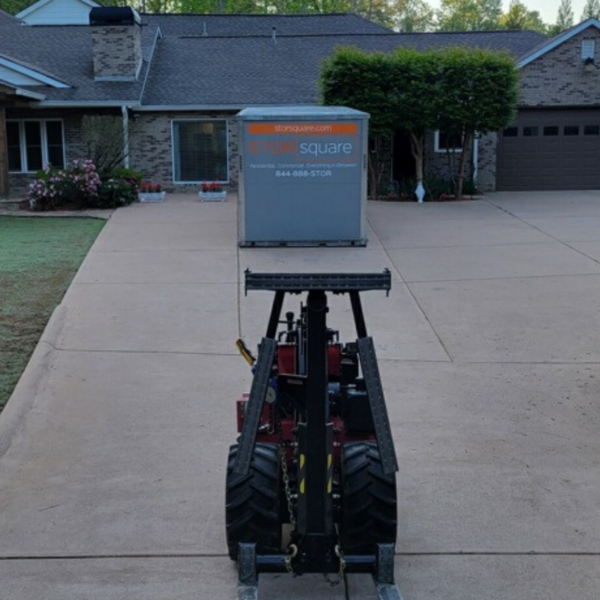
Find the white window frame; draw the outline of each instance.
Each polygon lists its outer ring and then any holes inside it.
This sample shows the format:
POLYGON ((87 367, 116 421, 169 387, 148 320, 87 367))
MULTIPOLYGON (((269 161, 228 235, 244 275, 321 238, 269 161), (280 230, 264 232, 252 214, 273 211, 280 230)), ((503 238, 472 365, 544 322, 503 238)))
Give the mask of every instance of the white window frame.
POLYGON ((171 120, 172 178, 174 184, 181 185, 195 185, 203 183, 208 180, 187 181, 177 180, 176 177, 176 158, 175 135, 175 124, 182 122, 209 122, 213 123, 217 121, 221 121, 225 122, 225 131, 226 137, 225 141, 226 145, 226 165, 227 179, 215 181, 224 185, 230 184, 230 161, 231 157, 229 141, 229 121, 226 117, 206 118, 190 118, 176 118, 171 120))
POLYGON ((19 131, 19 140, 21 160, 21 171, 9 170, 10 173, 35 173, 38 169, 30 169, 27 160, 27 145, 25 131, 25 122, 35 122, 40 123, 41 146, 42 154, 42 169, 49 163, 48 140, 46 126, 46 122, 59 122, 61 126, 62 144, 63 165, 66 165, 66 148, 64 123, 63 119, 57 118, 49 118, 45 119, 7 119, 7 123, 18 123, 19 131))
POLYGON ((581 46, 581 56, 582 62, 589 58, 593 60, 595 59, 595 39, 583 39, 581 46))
POLYGON ((440 131, 437 129, 434 133, 434 151, 437 153, 445 153, 449 152, 458 154, 463 152, 462 143, 460 147, 456 147, 448 149, 444 147, 440 147, 440 131))

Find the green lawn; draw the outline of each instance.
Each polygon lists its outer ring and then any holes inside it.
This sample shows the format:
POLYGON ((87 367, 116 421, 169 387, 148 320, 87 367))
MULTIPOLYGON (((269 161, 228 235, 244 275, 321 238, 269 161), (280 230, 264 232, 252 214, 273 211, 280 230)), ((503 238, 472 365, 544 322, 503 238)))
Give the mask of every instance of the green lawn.
POLYGON ((36 217, 6 217, 0 217, 0 410, 4 407, 28 361, 54 309, 61 301, 80 264, 105 223, 103 220, 84 218, 36 217))

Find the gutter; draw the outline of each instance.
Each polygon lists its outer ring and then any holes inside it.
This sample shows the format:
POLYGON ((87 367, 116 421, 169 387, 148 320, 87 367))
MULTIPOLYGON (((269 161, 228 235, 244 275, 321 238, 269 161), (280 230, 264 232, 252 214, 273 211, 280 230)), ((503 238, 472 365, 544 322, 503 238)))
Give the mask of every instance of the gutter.
MULTIPOLYGON (((224 105, 226 104, 192 105, 140 105, 135 107, 135 112, 167 112, 202 111, 238 111, 247 108, 258 108, 281 107, 282 103, 274 104, 262 104, 244 103, 246 104, 224 105)), ((317 103, 294 103, 285 106, 311 107, 320 106, 317 103)))

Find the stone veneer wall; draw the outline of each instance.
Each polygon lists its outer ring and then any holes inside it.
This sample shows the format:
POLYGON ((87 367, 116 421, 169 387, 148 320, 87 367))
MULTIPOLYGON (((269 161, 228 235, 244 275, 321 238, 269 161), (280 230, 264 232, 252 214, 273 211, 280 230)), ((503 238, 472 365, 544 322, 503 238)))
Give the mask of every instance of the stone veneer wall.
POLYGON ((141 27, 137 24, 129 26, 91 26, 94 77, 102 79, 135 79, 142 60, 141 35, 141 27))
POLYGON ((145 112, 135 113, 134 120, 136 132, 131 141, 131 167, 142 172, 145 179, 162 184, 167 191, 187 193, 199 191, 199 184, 174 184, 173 161, 172 120, 187 119, 208 120, 227 119, 227 128, 229 155, 229 188, 237 188, 239 175, 238 170, 238 128, 234 112, 174 112, 149 113, 145 112))
POLYGON ((480 136, 478 150, 478 159, 477 188, 482 192, 491 192, 496 190, 497 148, 498 140, 498 135, 496 132, 480 136))
POLYGON ((600 32, 595 27, 590 27, 566 42, 520 69, 521 77, 520 107, 586 106, 600 104, 600 87, 598 79, 600 75, 600 32), (584 72, 581 56, 581 50, 582 40, 595 39, 596 55, 594 71, 590 73, 584 72))

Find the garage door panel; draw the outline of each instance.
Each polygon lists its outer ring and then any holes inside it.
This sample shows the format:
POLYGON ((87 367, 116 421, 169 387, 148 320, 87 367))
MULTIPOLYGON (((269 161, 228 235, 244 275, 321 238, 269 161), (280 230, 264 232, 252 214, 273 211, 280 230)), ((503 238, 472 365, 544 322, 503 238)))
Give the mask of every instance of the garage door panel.
POLYGON ((508 137, 501 134, 499 138, 497 166, 497 190, 600 189, 600 116, 600 109, 562 109, 560 110, 522 110, 511 127, 512 133, 517 132, 517 136, 508 137), (538 135, 527 136, 523 133, 537 131, 538 135))

